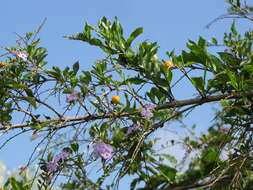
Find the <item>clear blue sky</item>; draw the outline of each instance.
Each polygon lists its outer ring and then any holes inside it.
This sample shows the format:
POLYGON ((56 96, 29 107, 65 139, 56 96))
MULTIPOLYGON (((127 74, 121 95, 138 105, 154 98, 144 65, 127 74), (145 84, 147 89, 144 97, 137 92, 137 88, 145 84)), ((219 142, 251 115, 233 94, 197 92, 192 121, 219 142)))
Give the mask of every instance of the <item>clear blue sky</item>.
POLYGON ((14 44, 16 37, 14 33, 23 34, 28 31, 32 31, 41 23, 44 18, 48 18, 41 36, 44 45, 48 48, 49 54, 48 61, 53 65, 64 65, 69 64, 77 59, 82 60, 87 64, 91 60, 95 60, 98 56, 100 51, 93 47, 88 47, 87 45, 63 39, 62 36, 68 34, 73 34, 82 30, 85 21, 95 25, 102 16, 105 16, 112 19, 114 16, 118 16, 120 21, 124 27, 127 34, 137 27, 144 26, 144 34, 141 38, 158 42, 161 47, 160 56, 167 50, 172 50, 174 47, 176 50, 183 49, 185 42, 189 39, 197 39, 199 35, 212 36, 224 30, 224 22, 220 22, 216 24, 209 30, 205 29, 205 25, 217 16, 223 14, 226 10, 226 3, 220 0, 208 0, 204 1, 198 0, 191 1, 177 0, 160 0, 156 1, 140 0, 136 1, 132 0, 124 1, 116 0, 100 1, 96 0, 90 1, 79 0, 71 1, 47 0, 41 1, 25 0, 23 1, 1 1, 0 5, 1 7, 0 17, 1 21, 1 28, 0 45, 3 46, 14 44))
MULTIPOLYGON (((90 1, 80 0, 69 1, 49 0, 38 1, 30 0, 18 0, 14 1, 8 0, 1 0, 0 5, 1 9, 0 14, 1 31, 0 40, 0 46, 9 46, 14 45, 17 38, 16 33, 21 35, 34 30, 40 25, 44 18, 48 18, 40 36, 44 47, 48 48, 49 55, 47 59, 50 67, 54 65, 61 67, 72 64, 79 59, 83 69, 88 69, 94 61, 104 55, 97 48, 91 47, 86 44, 65 39, 63 35, 73 34, 82 31, 85 21, 95 26, 101 17, 105 16, 111 19, 117 15, 125 30, 125 34, 127 35, 136 28, 140 26, 144 26, 144 34, 138 39, 143 40, 157 41, 161 48, 159 54, 161 58, 166 59, 165 52, 174 49, 178 52, 185 48, 185 44, 188 39, 197 40, 200 35, 209 39, 213 36, 223 37, 223 31, 228 31, 231 20, 226 20, 220 21, 212 25, 211 29, 206 29, 205 26, 216 17, 226 12, 227 6, 224 0, 159 0, 155 1, 147 0, 110 0, 104 1, 94 0, 90 1)), ((24 163, 28 158, 28 154, 31 150, 31 144, 27 138, 19 137, 15 142, 8 145, 4 151, 0 151, 0 160, 2 160, 10 167, 16 167, 24 163), (22 154, 18 151, 22 150, 22 154)), ((197 123, 204 126, 211 118, 209 112, 205 112, 205 108, 199 108, 197 112, 189 119, 189 124, 197 123)), ((186 91, 190 90, 186 86, 177 91, 177 98, 182 98, 186 91)), ((247 28, 247 24, 244 22, 240 26, 242 31, 247 28)))

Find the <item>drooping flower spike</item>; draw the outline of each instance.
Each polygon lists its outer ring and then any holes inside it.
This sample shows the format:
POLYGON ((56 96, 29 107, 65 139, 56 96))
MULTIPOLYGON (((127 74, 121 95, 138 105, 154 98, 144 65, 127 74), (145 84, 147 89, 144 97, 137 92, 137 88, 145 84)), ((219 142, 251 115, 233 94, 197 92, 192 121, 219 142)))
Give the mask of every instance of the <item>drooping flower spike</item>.
POLYGON ((65 160, 69 157, 70 153, 67 151, 63 149, 60 153, 55 156, 53 160, 48 163, 47 164, 47 171, 49 172, 53 172, 57 170, 60 165, 60 162, 65 160))
POLYGON ((137 122, 137 123, 127 129, 127 133, 126 134, 127 136, 140 129, 141 127, 139 122, 137 122))
POLYGON ((147 105, 145 108, 143 108, 141 112, 141 116, 147 119, 148 118, 152 117, 153 115, 152 110, 155 109, 156 105, 152 104, 147 105))
POLYGON ((113 153, 113 149, 111 145, 103 143, 104 142, 96 142, 95 146, 94 144, 94 149, 92 154, 96 157, 100 157, 105 160, 110 159, 112 157, 113 153))

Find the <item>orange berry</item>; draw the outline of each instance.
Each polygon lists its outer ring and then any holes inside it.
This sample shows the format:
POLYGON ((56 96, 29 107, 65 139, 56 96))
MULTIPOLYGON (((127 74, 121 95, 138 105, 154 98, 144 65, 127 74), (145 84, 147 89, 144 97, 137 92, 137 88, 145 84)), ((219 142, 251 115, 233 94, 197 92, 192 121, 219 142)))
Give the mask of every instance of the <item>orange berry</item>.
POLYGON ((172 62, 171 61, 168 61, 164 62, 164 67, 168 68, 172 68, 174 66, 172 62))
POLYGON ((8 65, 8 63, 4 62, 0 62, 0 68, 8 65))
POLYGON ((118 104, 120 103, 120 97, 118 96, 113 96, 111 101, 113 102, 111 103, 118 104))

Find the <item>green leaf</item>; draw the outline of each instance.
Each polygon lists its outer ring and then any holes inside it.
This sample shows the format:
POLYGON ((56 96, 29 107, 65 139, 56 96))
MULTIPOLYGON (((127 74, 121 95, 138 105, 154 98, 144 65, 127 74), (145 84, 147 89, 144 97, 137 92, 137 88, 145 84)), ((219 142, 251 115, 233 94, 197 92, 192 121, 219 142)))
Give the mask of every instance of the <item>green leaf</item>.
POLYGON ((92 45, 99 46, 103 46, 103 44, 100 40, 96 38, 93 38, 89 40, 88 43, 92 45))
POLYGON ((71 148, 74 152, 78 152, 79 146, 79 144, 75 142, 70 145, 71 148))
POLYGON ((194 64, 196 64, 196 62, 187 62, 183 63, 183 66, 186 67, 190 66, 194 64))
POLYGON ((79 69, 79 62, 78 61, 73 64, 73 69, 74 75, 76 75, 79 69))
POLYGON ((29 96, 30 97, 34 97, 33 93, 31 89, 25 89, 25 91, 28 97, 29 96))
POLYGON ((147 96, 150 98, 153 103, 157 102, 155 101, 155 97, 157 97, 159 103, 160 102, 161 102, 165 99, 163 91, 162 93, 161 90, 157 88, 153 87, 153 89, 152 87, 149 94, 147 91, 147 96))
POLYGON ((168 84, 170 84, 173 76, 172 71, 169 69, 166 70, 164 75, 166 80, 168 84))
POLYGON ((85 25, 85 29, 84 30, 86 38, 89 39, 91 38, 91 31, 92 27, 87 23, 85 25))
POLYGON ((89 134, 92 138, 93 137, 99 134, 99 131, 98 126, 99 125, 95 124, 90 128, 89 133, 89 134))
POLYGON ((253 75, 253 65, 244 65, 243 67, 244 68, 242 69, 246 71, 252 75, 253 75))
POLYGON ((43 128, 43 126, 42 126, 38 123, 36 123, 30 126, 30 127, 35 130, 39 130, 43 128))
POLYGON ((112 139, 115 147, 117 147, 121 145, 122 141, 122 140, 125 136, 126 134, 121 130, 119 129, 121 128, 115 127, 114 129, 114 133, 112 139))
POLYGON ((213 37, 212 40, 213 45, 217 46, 218 44, 217 39, 213 37))
POLYGON ((25 100, 29 103, 35 108, 37 107, 36 102, 36 100, 32 97, 24 97, 25 100))
POLYGON ((206 40, 202 37, 201 36, 199 37, 198 46, 202 47, 200 48, 205 48, 207 43, 206 44, 206 40))
POLYGON ((118 17, 115 17, 115 22, 113 24, 112 28, 114 28, 116 32, 117 34, 118 32, 118 35, 122 36, 123 34, 123 29, 121 25, 118 20, 118 17))
POLYGON ((158 154, 164 157, 173 164, 176 164, 177 162, 177 161, 175 157, 168 154, 158 154))
POLYGON ((52 71, 48 70, 45 72, 48 74, 56 78, 56 79, 61 81, 62 79, 61 70, 57 67, 53 66, 52 70, 53 69, 52 71))
POLYGON ((239 60, 231 54, 226 52, 218 52, 218 53, 220 57, 224 62, 226 65, 238 66, 239 64, 239 60))
POLYGON ((14 177, 10 177, 6 182, 4 185, 4 189, 19 190, 26 190, 30 189, 29 186, 29 184, 26 184, 25 181, 17 181, 14 177))
POLYGON ((234 36, 238 35, 237 34, 237 31, 235 26, 235 22, 233 22, 231 26, 231 31, 234 36))
POLYGON ((146 82, 146 81, 140 78, 136 77, 132 78, 130 78, 124 81, 123 83, 126 84, 128 82, 132 84, 134 84, 138 85, 146 82))
POLYGON ((75 77, 72 77, 70 80, 72 88, 73 87, 75 87, 77 85, 78 81, 79 80, 75 77))
POLYGON ((196 88, 202 92, 205 92, 205 83, 202 77, 192 77, 191 79, 192 83, 196 88))
POLYGON ((220 73, 218 72, 224 71, 224 65, 220 59, 213 55, 209 54, 208 57, 208 61, 207 66, 211 71, 215 73, 220 73))
POLYGON ((90 72, 86 71, 82 71, 82 73, 86 76, 84 78, 88 83, 91 82, 92 79, 91 74, 90 72))
MULTIPOLYGON (((101 103, 96 103, 92 101, 90 101, 90 102, 93 106, 97 108, 100 113, 105 113, 105 111, 101 105, 101 103)), ((97 97, 97 99, 98 99, 98 98, 97 97)), ((100 101, 99 100, 99 102, 100 102, 100 101)))
POLYGON ((194 51, 198 54, 197 55, 196 54, 192 52, 188 53, 187 52, 183 50, 182 53, 182 58, 185 63, 189 62, 202 63, 204 61, 205 57, 205 55, 198 55, 199 53, 201 52, 197 53, 198 51, 198 49, 197 49, 194 51))
POLYGON ((209 150, 209 151, 205 153, 204 157, 204 161, 209 162, 207 163, 215 162, 217 160, 218 156, 218 152, 214 150, 210 149, 212 150, 209 150))
POLYGON ((127 39, 126 46, 127 48, 131 46, 131 44, 133 41, 134 40, 141 34, 143 33, 143 27, 138 27, 140 28, 135 29, 131 34, 129 38, 127 39))
POLYGON ((66 88, 68 89, 64 89, 63 94, 71 94, 73 90, 72 88, 66 88))
POLYGON ((226 72, 230 80, 230 84, 236 89, 238 89, 238 85, 236 77, 234 73, 229 70, 226 70, 226 72))
POLYGON ((162 174, 162 176, 164 175, 169 179, 172 181, 174 181, 176 176, 177 170, 174 168, 170 167, 166 165, 160 165, 158 168, 162 174))

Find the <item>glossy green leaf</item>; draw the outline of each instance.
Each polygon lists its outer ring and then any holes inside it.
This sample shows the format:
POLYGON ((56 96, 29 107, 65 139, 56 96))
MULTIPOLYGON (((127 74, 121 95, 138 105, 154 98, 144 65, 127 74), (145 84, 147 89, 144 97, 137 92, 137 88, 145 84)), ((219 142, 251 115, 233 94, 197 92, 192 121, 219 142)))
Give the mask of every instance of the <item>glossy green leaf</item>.
POLYGON ((72 143, 70 146, 71 148, 74 152, 78 152, 79 148, 79 144, 75 142, 76 143, 72 143))
POLYGON ((138 27, 140 28, 135 29, 131 34, 129 38, 127 39, 126 46, 129 47, 130 47, 132 42, 141 34, 143 33, 143 27, 138 27))
POLYGON ((79 70, 79 62, 78 61, 73 64, 73 70, 75 76, 79 70))
POLYGON ((237 76, 230 71, 228 69, 226 72, 230 80, 230 84, 236 89, 238 89, 238 85, 236 77, 237 76))
POLYGON ((146 82, 146 81, 140 78, 136 77, 132 78, 130 78, 123 82, 125 83, 129 82, 129 83, 138 85, 146 82))
POLYGON ((205 92, 205 83, 202 77, 192 77, 191 80, 193 85, 202 92, 205 92))
POLYGON ((167 165, 161 165, 160 164, 159 169, 162 174, 163 175, 164 175, 169 179, 172 181, 174 181, 176 176, 177 170, 174 168, 170 167, 167 165))

